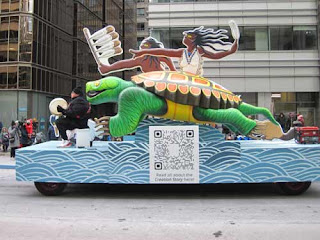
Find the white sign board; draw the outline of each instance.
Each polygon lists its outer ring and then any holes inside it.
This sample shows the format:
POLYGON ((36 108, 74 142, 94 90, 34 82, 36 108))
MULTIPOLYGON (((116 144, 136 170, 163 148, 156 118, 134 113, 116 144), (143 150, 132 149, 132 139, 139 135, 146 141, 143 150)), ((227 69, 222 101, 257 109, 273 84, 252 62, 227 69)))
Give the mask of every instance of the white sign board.
POLYGON ((174 184, 179 183, 199 183, 199 130, 198 126, 149 126, 149 143, 150 165, 150 183, 170 183, 174 184))

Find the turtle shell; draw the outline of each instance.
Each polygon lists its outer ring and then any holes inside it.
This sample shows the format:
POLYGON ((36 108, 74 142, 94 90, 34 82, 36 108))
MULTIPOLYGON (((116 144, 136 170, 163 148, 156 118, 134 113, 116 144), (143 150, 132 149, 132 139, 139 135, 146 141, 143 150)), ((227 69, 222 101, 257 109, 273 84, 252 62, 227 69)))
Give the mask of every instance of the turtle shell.
POLYGON ((165 71, 152 71, 154 72, 143 73, 133 76, 132 81, 139 86, 162 97, 177 103, 205 108, 216 109, 237 108, 241 101, 240 97, 234 94, 220 85, 212 81, 202 77, 183 72, 165 71))

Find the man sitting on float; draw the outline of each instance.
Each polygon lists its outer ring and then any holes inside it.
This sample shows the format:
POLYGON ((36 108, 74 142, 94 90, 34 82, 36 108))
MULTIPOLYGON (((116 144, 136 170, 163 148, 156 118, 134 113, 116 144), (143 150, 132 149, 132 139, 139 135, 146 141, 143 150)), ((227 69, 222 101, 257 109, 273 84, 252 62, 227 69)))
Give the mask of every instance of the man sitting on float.
POLYGON ((57 112, 59 112, 63 115, 56 121, 56 125, 60 133, 62 139, 63 139, 62 143, 59 147, 69 147, 73 144, 70 142, 71 136, 71 131, 66 131, 68 130, 81 129, 88 128, 87 122, 90 117, 91 108, 89 102, 83 97, 83 93, 81 87, 76 87, 71 93, 71 101, 66 109, 59 105, 57 107, 57 112))

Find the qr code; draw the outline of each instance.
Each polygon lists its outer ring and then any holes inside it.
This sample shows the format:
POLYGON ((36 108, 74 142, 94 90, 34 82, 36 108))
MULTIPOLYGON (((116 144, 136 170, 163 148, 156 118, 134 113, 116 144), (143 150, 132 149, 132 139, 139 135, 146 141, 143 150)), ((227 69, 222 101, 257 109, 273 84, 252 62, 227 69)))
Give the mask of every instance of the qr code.
POLYGON ((179 130, 174 129, 170 130, 155 130, 154 133, 153 151, 154 155, 154 170, 193 170, 195 167, 195 162, 196 158, 195 153, 195 134, 194 130, 179 130))

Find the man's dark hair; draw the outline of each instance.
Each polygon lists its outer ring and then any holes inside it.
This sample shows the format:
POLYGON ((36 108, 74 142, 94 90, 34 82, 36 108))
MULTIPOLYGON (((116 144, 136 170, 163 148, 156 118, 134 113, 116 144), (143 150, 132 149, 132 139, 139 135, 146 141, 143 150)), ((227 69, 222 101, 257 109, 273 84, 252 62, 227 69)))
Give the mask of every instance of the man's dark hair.
POLYGON ((79 86, 75 88, 71 91, 74 93, 80 96, 83 96, 83 92, 81 87, 79 86))

